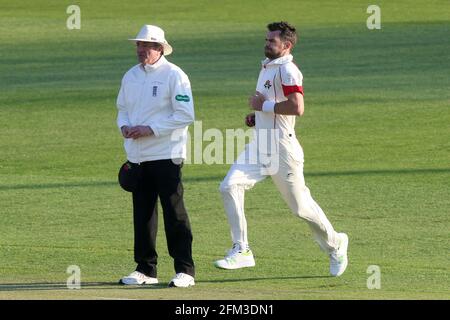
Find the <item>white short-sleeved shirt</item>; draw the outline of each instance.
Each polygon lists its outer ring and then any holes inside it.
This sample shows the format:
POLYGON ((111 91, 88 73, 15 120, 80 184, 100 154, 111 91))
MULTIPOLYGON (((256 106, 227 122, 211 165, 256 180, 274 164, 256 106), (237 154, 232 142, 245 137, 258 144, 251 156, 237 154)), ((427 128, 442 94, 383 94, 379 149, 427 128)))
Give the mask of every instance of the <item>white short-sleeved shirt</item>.
MULTIPOLYGON (((259 76, 256 90, 263 94, 266 100, 277 102, 286 101, 289 94, 296 92, 303 94, 303 77, 298 67, 294 64, 292 55, 287 55, 274 60, 265 59, 262 63, 262 67, 259 76)), ((266 112, 262 112, 256 111, 255 129, 280 129, 280 134, 285 134, 294 133, 295 121, 296 116, 290 115, 283 115, 266 112)))
MULTIPOLYGON (((300 145, 295 135, 295 115, 282 115, 271 112, 255 111, 255 136, 258 146, 258 153, 273 154, 283 151, 288 153, 299 159, 303 157, 300 145)), ((262 67, 259 76, 256 90, 263 94, 266 100, 278 103, 287 100, 287 96, 295 92, 300 92, 303 96, 303 75, 293 61, 292 55, 287 55, 274 60, 265 59, 262 63, 262 67)))

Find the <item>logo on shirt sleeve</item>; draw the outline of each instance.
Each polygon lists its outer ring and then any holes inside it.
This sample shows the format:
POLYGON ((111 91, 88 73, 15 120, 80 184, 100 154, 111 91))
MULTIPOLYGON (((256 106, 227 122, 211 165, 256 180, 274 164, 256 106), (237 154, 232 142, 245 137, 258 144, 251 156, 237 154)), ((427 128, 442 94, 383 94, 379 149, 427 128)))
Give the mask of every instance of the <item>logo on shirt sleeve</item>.
POLYGON ((190 97, 187 95, 176 95, 175 98, 178 101, 188 102, 190 101, 190 97))

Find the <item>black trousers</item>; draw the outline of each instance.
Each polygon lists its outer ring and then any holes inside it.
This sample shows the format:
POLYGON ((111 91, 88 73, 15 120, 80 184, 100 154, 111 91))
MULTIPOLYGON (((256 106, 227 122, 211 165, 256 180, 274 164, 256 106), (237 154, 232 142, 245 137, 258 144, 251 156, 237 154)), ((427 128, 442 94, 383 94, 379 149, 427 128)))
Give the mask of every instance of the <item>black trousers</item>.
POLYGON ((164 223, 168 249, 170 255, 174 260, 175 273, 185 273, 195 277, 195 268, 192 256, 192 234, 188 215, 184 205, 183 196, 183 186, 181 180, 181 164, 175 164, 171 159, 144 162, 140 164, 141 168, 141 178, 138 190, 132 194, 133 198, 134 234, 134 257, 137 264, 136 270, 152 277, 157 277, 157 262, 156 241, 158 224, 157 201, 159 197, 163 211, 164 223))

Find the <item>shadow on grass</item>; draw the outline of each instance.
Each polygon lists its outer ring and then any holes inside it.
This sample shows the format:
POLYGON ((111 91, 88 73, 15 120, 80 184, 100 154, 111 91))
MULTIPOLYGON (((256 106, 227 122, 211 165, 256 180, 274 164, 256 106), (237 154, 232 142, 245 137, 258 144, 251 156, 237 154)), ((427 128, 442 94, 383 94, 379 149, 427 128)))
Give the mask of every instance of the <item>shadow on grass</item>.
MULTIPOLYGON (((369 170, 340 171, 322 172, 305 172, 305 177, 346 176, 373 175, 388 175, 411 174, 431 174, 450 173, 450 168, 425 168, 421 169, 391 169, 369 170)), ((51 183, 22 184, 8 185, 0 185, 0 191, 5 190, 16 190, 39 189, 52 189, 86 187, 111 187, 115 186, 119 188, 118 181, 88 181, 86 182, 51 183)), ((215 181, 218 183, 223 180, 224 175, 217 176, 197 177, 187 177, 182 180, 186 183, 192 182, 215 181)))
MULTIPOLYGON (((70 290, 66 283, 10 283, 6 284, 0 284, 0 292, 5 291, 16 291, 49 290, 70 290)), ((127 286, 120 284, 117 282, 81 282, 80 289, 86 290, 87 289, 118 289, 122 288, 127 289, 147 289, 151 288, 156 289, 167 288, 167 283, 160 283, 155 285, 133 286, 127 286)))
POLYGON ((331 278, 331 276, 319 275, 321 276, 299 276, 277 277, 267 277, 239 278, 228 279, 208 280, 196 280, 196 283, 219 283, 236 282, 255 281, 276 280, 293 280, 310 279, 331 278))
MULTIPOLYGON (((50 283, 14 283, 0 284, 0 292, 9 291, 38 291, 61 290, 70 290, 66 283, 50 283)), ((93 289, 117 289, 131 290, 134 289, 167 289, 169 284, 164 282, 152 285, 123 285, 116 282, 81 282, 80 289, 86 290, 93 289)), ((196 280, 196 283, 216 283, 239 282, 254 281, 277 280, 290 280, 330 278, 332 276, 291 276, 287 277, 267 277, 237 278, 229 279, 207 280, 196 280)))

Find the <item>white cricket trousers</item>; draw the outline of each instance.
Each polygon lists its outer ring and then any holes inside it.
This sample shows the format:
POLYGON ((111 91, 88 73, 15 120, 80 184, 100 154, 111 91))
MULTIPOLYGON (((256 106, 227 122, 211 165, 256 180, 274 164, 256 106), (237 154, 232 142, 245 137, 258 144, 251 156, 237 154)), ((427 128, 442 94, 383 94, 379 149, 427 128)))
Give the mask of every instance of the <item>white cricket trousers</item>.
POLYGON ((220 190, 231 231, 232 243, 239 243, 242 249, 248 245, 247 226, 244 210, 244 199, 245 191, 251 188, 258 182, 264 180, 269 174, 273 181, 291 210, 293 214, 306 221, 311 229, 315 240, 323 251, 330 253, 338 248, 338 236, 323 211, 313 199, 305 183, 303 172, 303 150, 295 137, 288 142, 280 145, 277 159, 280 165, 271 167, 278 170, 265 170, 266 166, 261 165, 259 161, 250 162, 249 149, 256 147, 251 143, 246 145, 246 149, 239 156, 220 185, 220 190))

